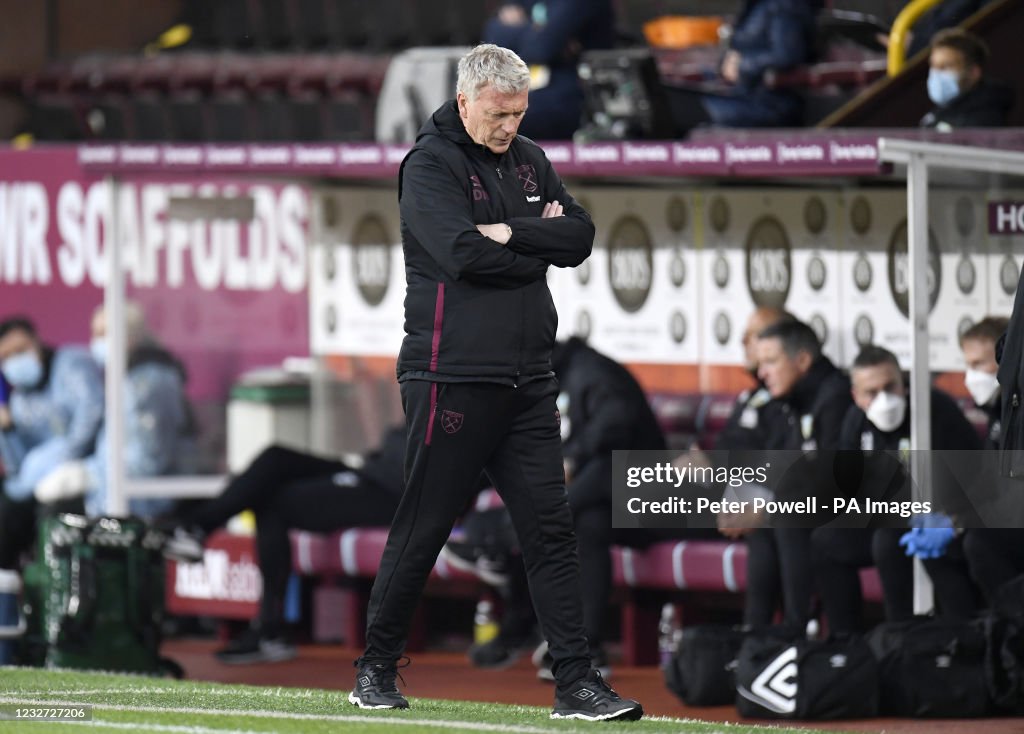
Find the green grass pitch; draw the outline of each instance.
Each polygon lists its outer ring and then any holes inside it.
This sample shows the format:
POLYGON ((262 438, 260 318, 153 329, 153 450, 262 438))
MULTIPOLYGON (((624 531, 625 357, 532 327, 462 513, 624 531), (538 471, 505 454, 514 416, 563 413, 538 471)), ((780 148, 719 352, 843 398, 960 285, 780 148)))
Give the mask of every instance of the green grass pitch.
POLYGON ((93 721, 76 723, 1 721, 2 734, 44 734, 86 731, 180 734, 336 734, 340 732, 387 734, 474 732, 505 732, 531 734, 583 731, 691 734, 752 734, 759 732, 778 734, 815 734, 811 730, 710 723, 664 718, 646 718, 640 722, 606 723, 551 721, 547 708, 412 698, 410 711, 363 712, 348 703, 346 692, 315 689, 240 686, 101 673, 0 667, 0 706, 8 715, 14 707, 53 704, 93 704, 93 721))

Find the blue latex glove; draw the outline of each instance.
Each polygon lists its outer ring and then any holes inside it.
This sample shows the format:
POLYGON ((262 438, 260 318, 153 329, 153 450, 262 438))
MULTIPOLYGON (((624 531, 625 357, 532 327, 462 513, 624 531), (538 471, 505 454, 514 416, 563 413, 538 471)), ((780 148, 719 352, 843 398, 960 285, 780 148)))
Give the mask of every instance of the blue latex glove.
POLYGON ((930 527, 924 528, 918 527, 912 529, 903 535, 898 543, 905 548, 906 555, 913 556, 923 559, 931 559, 943 556, 949 544, 955 536, 955 530, 951 527, 930 527))

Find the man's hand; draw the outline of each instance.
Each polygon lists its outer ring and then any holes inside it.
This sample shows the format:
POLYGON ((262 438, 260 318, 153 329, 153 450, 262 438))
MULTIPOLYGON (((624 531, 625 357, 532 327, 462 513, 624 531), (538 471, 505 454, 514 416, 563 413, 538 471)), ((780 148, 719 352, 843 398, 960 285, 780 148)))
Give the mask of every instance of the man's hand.
MULTIPOLYGON (((495 241, 501 245, 506 245, 511 238, 512 234, 511 227, 505 223, 498 223, 494 224, 480 224, 476 225, 479 232, 484 236, 495 241)), ((541 218, 554 218, 563 216, 563 206, 556 200, 546 204, 541 214, 541 218)))
POLYGON ((82 495, 88 488, 88 475, 84 464, 80 461, 69 461, 60 465, 53 470, 38 483, 35 489, 35 497, 40 503, 47 504, 82 495))
POLYGON ((739 79, 741 56, 737 51, 729 49, 724 56, 721 66, 721 74, 724 80, 735 85, 739 79))
POLYGON ((511 237, 511 228, 506 223, 498 223, 494 224, 478 224, 477 229, 483 235, 495 241, 501 245, 507 244, 511 237))
POLYGON ((542 210, 541 218, 554 218, 563 216, 563 206, 556 200, 545 204, 543 212, 542 210))
POLYGON ((736 540, 752 532, 762 526, 766 518, 764 513, 748 511, 743 513, 720 513, 717 517, 717 525, 720 533, 729 539, 736 540))
POLYGON ((0 430, 8 430, 13 424, 9 408, 4 404, 0 404, 0 430))

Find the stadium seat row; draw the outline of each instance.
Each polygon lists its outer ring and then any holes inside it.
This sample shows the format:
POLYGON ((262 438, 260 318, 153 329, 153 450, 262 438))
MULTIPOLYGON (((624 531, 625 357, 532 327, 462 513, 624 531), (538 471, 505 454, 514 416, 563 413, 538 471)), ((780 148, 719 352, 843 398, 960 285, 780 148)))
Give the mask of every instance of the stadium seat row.
POLYGON ((391 50, 428 45, 467 45, 477 42, 486 18, 496 10, 498 3, 494 0, 433 0, 426 2, 415 0, 242 0, 220 0, 213 2, 194 0, 187 8, 183 20, 194 28, 192 46, 204 48, 271 49, 317 49, 321 48, 391 50))

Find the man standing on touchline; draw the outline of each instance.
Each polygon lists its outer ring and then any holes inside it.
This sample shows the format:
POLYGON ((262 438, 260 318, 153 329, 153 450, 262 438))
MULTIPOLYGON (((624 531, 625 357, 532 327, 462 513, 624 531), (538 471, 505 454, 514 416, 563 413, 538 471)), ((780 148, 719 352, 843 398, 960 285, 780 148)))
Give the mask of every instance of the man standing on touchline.
POLYGON ((408 702, 394 684, 412 616, 429 573, 458 513, 465 507, 482 471, 493 481, 508 508, 520 540, 534 605, 552 657, 556 688, 553 718, 638 719, 643 715, 640 703, 620 698, 592 668, 583 622, 577 547, 565 489, 556 398, 559 391, 550 366, 558 317, 545 279, 548 266, 576 267, 591 254, 595 230, 587 212, 570 196, 539 146, 516 134, 527 108, 529 69, 512 51, 487 44, 472 49, 458 63, 457 100, 447 102, 424 124, 398 175, 401 229, 406 269, 405 332, 397 369, 408 429, 404 494, 394 518, 369 603, 366 650, 356 662, 356 685, 348 700, 362 708, 408 708, 408 702))

